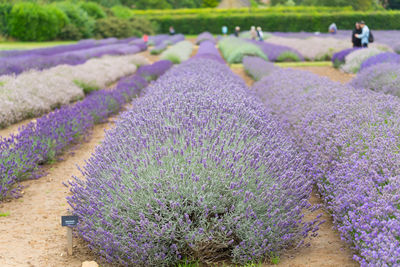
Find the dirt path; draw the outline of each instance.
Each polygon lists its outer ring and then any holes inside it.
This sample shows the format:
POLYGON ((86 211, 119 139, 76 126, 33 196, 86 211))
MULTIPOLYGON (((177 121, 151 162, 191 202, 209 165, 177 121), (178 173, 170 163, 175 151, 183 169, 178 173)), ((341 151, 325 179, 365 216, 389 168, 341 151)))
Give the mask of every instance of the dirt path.
POLYGON ((61 227, 60 216, 66 215, 68 205, 66 201, 66 197, 70 191, 61 183, 69 181, 73 175, 80 176, 77 165, 83 166, 85 160, 89 159, 96 146, 104 139, 104 128, 109 129, 113 126, 112 122, 95 126, 89 142, 78 145, 73 153, 67 153, 64 157, 65 160, 49 166, 48 175, 37 180, 32 180, 21 183, 24 187, 24 194, 22 198, 6 203, 0 204, 0 212, 5 213, 10 215, 4 217, 0 217, 0 230, 2 237, 0 240, 0 266, 16 266, 20 267, 25 266, 35 266, 39 267, 50 266, 81 266, 83 261, 92 259, 94 256, 86 249, 84 244, 80 244, 76 249, 77 253, 72 257, 66 256, 66 229, 61 227))
MULTIPOLYGON (((321 225, 318 236, 310 240, 310 247, 304 247, 294 251, 288 251, 282 256, 278 265, 270 265, 266 264, 262 267, 282 266, 299 267, 326 267, 335 266, 346 267, 359 266, 359 264, 352 260, 353 253, 349 246, 342 241, 338 232, 333 229, 333 222, 329 213, 324 210, 319 210, 305 217, 312 219, 321 213, 323 214, 321 219, 327 221, 321 225)), ((231 67, 232 71, 243 79, 244 79, 247 85, 251 86, 254 82, 245 72, 243 67, 231 67)), ((313 193, 310 200, 311 204, 322 204, 320 199, 313 193)))
POLYGON ((350 74, 342 72, 339 70, 329 66, 309 66, 307 67, 291 67, 291 68, 308 71, 316 74, 322 76, 330 78, 331 80, 343 83, 347 83, 351 81, 355 76, 354 74, 350 74))

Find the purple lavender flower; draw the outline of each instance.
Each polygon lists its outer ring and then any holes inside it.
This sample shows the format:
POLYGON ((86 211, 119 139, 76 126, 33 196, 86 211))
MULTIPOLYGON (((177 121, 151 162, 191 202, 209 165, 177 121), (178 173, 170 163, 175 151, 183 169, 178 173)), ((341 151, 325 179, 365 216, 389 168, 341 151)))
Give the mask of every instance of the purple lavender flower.
POLYGON ((105 140, 85 166, 83 173, 84 179, 75 178, 71 185, 72 196, 68 198, 73 214, 80 216, 79 233, 99 253, 110 262, 126 265, 160 266, 175 265, 185 258, 206 262, 229 258, 235 263, 242 264, 263 259, 272 253, 279 253, 283 248, 300 244, 309 233, 316 230, 317 220, 304 221, 302 211, 311 208, 307 200, 311 192, 311 180, 306 171, 307 165, 306 160, 295 144, 261 102, 250 93, 244 82, 225 65, 209 59, 192 59, 174 67, 145 90, 145 95, 134 102, 130 110, 121 115, 115 129, 107 132, 105 140))
POLYGON ((378 54, 369 58, 362 63, 361 66, 360 70, 362 70, 375 65, 385 63, 400 63, 400 55, 391 52, 388 52, 384 53, 378 54))
POLYGON ((243 58, 243 66, 245 70, 253 79, 257 81, 261 79, 263 77, 268 75, 273 71, 276 69, 273 63, 265 61, 263 58, 247 56, 243 58))

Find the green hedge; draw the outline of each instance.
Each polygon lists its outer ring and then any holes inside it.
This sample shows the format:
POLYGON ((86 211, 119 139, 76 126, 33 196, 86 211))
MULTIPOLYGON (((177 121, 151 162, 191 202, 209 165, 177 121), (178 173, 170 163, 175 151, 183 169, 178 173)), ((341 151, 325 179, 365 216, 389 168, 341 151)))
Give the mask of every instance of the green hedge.
POLYGON ((197 34, 206 31, 213 33, 221 33, 222 26, 227 25, 231 34, 235 26, 239 26, 243 29, 248 29, 253 25, 260 25, 266 31, 297 32, 301 31, 312 32, 319 31, 325 33, 332 22, 336 23, 339 29, 353 29, 355 21, 365 20, 371 29, 382 30, 391 29, 393 30, 400 29, 400 11, 381 11, 379 12, 352 12, 320 13, 311 14, 303 13, 282 13, 260 14, 215 14, 211 13, 207 15, 183 15, 169 16, 165 15, 151 18, 151 20, 159 24, 159 32, 168 32, 169 27, 173 26, 177 32, 185 34, 197 34))
POLYGON ((8 25, 9 35, 23 41, 42 41, 54 39, 60 32, 66 22, 66 18, 64 14, 55 8, 48 6, 42 6, 34 3, 27 2, 23 3, 14 4, 9 17, 8 25))
POLYGON ((133 14, 137 16, 145 16, 149 18, 154 17, 168 15, 197 15, 220 14, 259 14, 282 13, 314 13, 345 12, 352 12, 353 10, 351 6, 345 7, 325 7, 305 6, 301 6, 287 7, 277 6, 279 7, 258 8, 254 8, 220 9, 209 8, 191 9, 176 9, 144 10, 132 10, 133 14))

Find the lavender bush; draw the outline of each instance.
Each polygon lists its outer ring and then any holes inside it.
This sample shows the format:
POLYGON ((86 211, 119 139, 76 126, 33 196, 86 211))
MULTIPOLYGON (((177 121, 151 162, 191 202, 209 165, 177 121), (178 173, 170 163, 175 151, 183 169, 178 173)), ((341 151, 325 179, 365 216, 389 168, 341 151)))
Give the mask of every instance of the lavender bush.
POLYGON ((208 32, 204 32, 200 34, 199 34, 196 40, 196 44, 199 45, 204 41, 209 41, 215 44, 216 42, 216 41, 212 34, 208 32))
POLYGON ((304 61, 304 59, 302 55, 296 50, 287 46, 272 44, 273 43, 254 41, 248 41, 260 47, 263 52, 267 56, 270 61, 284 62, 285 61, 304 61))
POLYGON ((368 59, 369 58, 379 54, 383 53, 383 51, 378 49, 372 48, 369 48, 365 49, 358 49, 355 51, 349 54, 345 57, 345 64, 342 65, 341 69, 346 72, 349 73, 356 73, 360 70, 362 63, 368 59))
POLYGON ((146 45, 141 41, 131 45, 126 43, 126 40, 122 40, 121 43, 107 45, 91 44, 80 44, 68 46, 61 46, 53 48, 39 49, 31 50, 19 55, 2 58, 0 58, 0 75, 20 74, 25 71, 33 69, 40 70, 46 69, 63 64, 74 65, 82 64, 91 58, 97 57, 101 57, 105 55, 125 55, 137 53, 146 49, 146 45))
POLYGON ((374 65, 361 71, 351 82, 352 86, 359 89, 367 89, 388 94, 394 95, 400 97, 400 64, 392 63, 381 63, 383 64, 374 65))
POLYGON ((178 64, 184 61, 189 59, 192 53, 193 48, 193 44, 191 42, 187 41, 181 41, 170 47, 161 54, 160 58, 163 59, 168 60, 176 64, 178 64))
POLYGON ((357 252, 354 259, 360 262, 362 266, 397 266, 400 258, 400 211, 399 207, 400 201, 400 155, 399 151, 400 121, 400 103, 397 98, 367 90, 359 90, 336 83, 307 72, 292 70, 277 70, 254 85, 254 89, 264 102, 269 107, 284 121, 289 123, 299 142, 309 154, 314 167, 315 180, 328 208, 332 213, 335 224, 343 239, 350 243, 357 252))
POLYGON ((76 66, 61 65, 44 71, 29 71, 17 76, 0 76, 0 127, 4 127, 11 124, 24 119, 41 115, 57 107, 77 100, 83 97, 84 90, 103 88, 124 76, 134 73, 136 70, 136 65, 147 62, 143 57, 135 56, 121 56, 117 57, 105 57, 98 59, 92 59, 83 64, 76 66))
POLYGON ((348 48, 333 54, 331 61, 332 61, 334 67, 337 68, 338 68, 345 63, 345 60, 346 56, 360 48, 348 48))
POLYGON ((114 90, 100 90, 89 95, 82 101, 70 106, 65 106, 47 115, 37 119, 35 123, 30 123, 19 130, 18 134, 12 136, 8 138, 0 138, 0 200, 10 195, 17 194, 15 184, 18 182, 32 177, 38 169, 41 164, 55 160, 57 155, 61 153, 66 147, 86 134, 93 124, 102 122, 108 118, 111 114, 115 113, 121 109, 122 105, 128 102, 139 93, 140 89, 147 85, 147 80, 151 77, 155 78, 167 70, 170 66, 163 62, 153 64, 154 68, 154 73, 151 68, 146 66, 146 72, 140 71, 140 75, 135 75, 127 77, 120 82, 114 90))
POLYGON ((228 37, 220 40, 218 44, 220 50, 222 54, 225 59, 229 64, 236 63, 241 63, 244 56, 257 56, 262 58, 268 61, 268 58, 257 45, 248 42, 248 41, 234 37, 228 37))
POLYGON ((253 79, 257 81, 261 79, 263 77, 268 75, 273 71, 275 70, 274 64, 266 61, 263 58, 247 56, 243 58, 243 66, 247 74, 249 74, 253 79))
POLYGON ((110 262, 127 266, 174 266, 185 259, 208 263, 227 259, 239 264, 265 259, 287 247, 300 245, 309 232, 317 230, 316 221, 305 222, 301 211, 311 208, 307 201, 311 191, 310 183, 305 174, 305 161, 291 140, 257 99, 250 95, 243 81, 231 72, 226 65, 207 59, 193 59, 173 68, 147 89, 145 96, 135 101, 132 109, 122 115, 115 129, 107 132, 104 143, 98 148, 83 170, 83 179, 75 178, 71 190, 73 194, 68 200, 73 209, 72 213, 80 217, 78 231, 91 246, 110 262))
POLYGON ((390 52, 384 52, 386 53, 381 53, 371 57, 364 61, 361 65, 360 70, 362 70, 375 65, 385 63, 400 63, 400 55, 390 52))
POLYGON ((160 54, 165 50, 166 50, 168 46, 167 43, 168 42, 164 42, 162 43, 161 43, 157 45, 152 49, 150 51, 151 54, 156 55, 160 54))
POLYGON ((215 48, 215 43, 207 40, 204 41, 199 44, 199 48, 196 54, 193 58, 206 58, 214 60, 219 62, 225 64, 225 62, 223 58, 221 57, 220 53, 216 47, 215 48))

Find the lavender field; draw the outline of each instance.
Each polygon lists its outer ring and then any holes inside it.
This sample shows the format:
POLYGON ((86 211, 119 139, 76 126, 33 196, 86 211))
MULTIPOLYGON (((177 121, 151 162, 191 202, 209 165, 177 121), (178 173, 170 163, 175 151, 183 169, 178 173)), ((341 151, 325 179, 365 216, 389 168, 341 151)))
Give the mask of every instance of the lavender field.
POLYGON ((0 51, 0 127, 5 130, 18 124, 20 128, 0 137, 0 231, 4 233, 0 245, 0 266, 23 266, 28 262, 34 266, 82 266, 82 262, 94 260, 102 266, 345 266, 399 266, 400 262, 400 59, 398 49, 400 34, 396 31, 374 31, 375 41, 369 48, 352 48, 348 31, 339 31, 336 35, 305 33, 268 33, 263 41, 249 40, 247 32, 240 36, 215 36, 206 31, 190 39, 180 34, 151 35, 144 41, 140 38, 83 40, 75 44, 27 50, 0 51), (79 221, 74 229, 74 255, 67 255, 65 245, 65 229, 58 224, 60 215, 78 215, 79 221), (303 69, 324 70, 351 78, 346 84, 303 69), (27 246, 35 247, 37 252, 30 254, 21 249, 27 246), (41 225, 38 232, 29 221, 38 221, 41 225), (323 68, 313 64, 322 60, 323 68))

